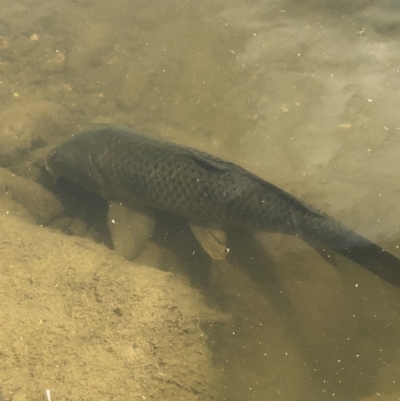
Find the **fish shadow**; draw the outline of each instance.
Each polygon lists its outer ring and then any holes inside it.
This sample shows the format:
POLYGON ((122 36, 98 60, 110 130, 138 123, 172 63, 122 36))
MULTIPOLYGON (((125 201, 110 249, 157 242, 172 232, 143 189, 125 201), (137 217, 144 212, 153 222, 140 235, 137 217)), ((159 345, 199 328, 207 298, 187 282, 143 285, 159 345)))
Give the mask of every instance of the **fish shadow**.
MULTIPOLYGON (((311 368, 315 366, 314 348, 307 338, 305 334, 291 300, 285 295, 284 284, 278 270, 279 266, 265 248, 244 230, 235 229, 228 231, 228 246, 230 250, 225 265, 227 269, 231 267, 241 272, 242 277, 248 277, 257 288, 261 296, 265 296, 274 312, 275 316, 279 317, 279 323, 287 327, 287 331, 298 344, 298 349, 302 350, 305 363, 311 368)), ((230 298, 226 296, 225 289, 213 282, 213 273, 220 263, 212 261, 195 238, 187 222, 183 219, 165 212, 155 210, 156 224, 155 231, 151 242, 158 248, 174 255, 172 262, 180 267, 192 286, 199 289, 208 305, 229 313, 231 309, 230 298)), ((99 196, 91 193, 67 180, 60 178, 54 183, 49 183, 48 188, 55 192, 64 207, 65 215, 72 219, 80 219, 85 221, 87 226, 86 236, 112 249, 112 243, 107 224, 107 202, 99 196)), ((210 331, 210 343, 220 343, 225 341, 225 337, 221 337, 222 330, 216 326, 214 332, 210 331)), ((332 374, 331 367, 320 362, 318 369, 328 377, 332 374)), ((70 235, 76 235, 66 227, 62 231, 70 235)), ((210 345, 210 349, 214 352, 218 352, 216 345, 210 345)), ((157 265, 152 267, 166 270, 165 266, 157 265)))

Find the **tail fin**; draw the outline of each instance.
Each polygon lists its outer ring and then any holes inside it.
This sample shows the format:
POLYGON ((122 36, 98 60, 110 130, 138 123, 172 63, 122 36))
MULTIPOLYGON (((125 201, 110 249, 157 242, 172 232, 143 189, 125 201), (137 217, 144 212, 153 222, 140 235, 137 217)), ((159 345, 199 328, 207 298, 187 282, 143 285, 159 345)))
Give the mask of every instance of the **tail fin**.
POLYGON ((360 236, 360 239, 364 242, 360 245, 346 247, 342 254, 370 271, 377 276, 395 286, 400 288, 400 260, 395 256, 378 245, 360 236))
POLYGON ((297 234, 307 240, 315 241, 326 246, 362 266, 377 276, 395 286, 400 288, 400 259, 373 242, 362 236, 352 231, 338 221, 324 214, 319 214, 296 214, 293 218, 297 234))

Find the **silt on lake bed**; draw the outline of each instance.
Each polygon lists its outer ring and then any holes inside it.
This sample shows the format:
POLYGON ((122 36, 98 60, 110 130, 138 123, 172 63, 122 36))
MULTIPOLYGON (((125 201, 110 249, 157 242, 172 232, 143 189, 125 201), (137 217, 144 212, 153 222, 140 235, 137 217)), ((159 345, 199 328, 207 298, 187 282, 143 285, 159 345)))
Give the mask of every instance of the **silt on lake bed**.
POLYGON ((62 177, 104 198, 108 204, 107 222, 116 252, 128 259, 133 259, 139 254, 152 234, 155 227, 153 209, 160 209, 185 218, 188 222, 194 235, 207 253, 215 260, 224 260, 228 251, 226 244, 226 230, 233 227, 241 227, 253 233, 262 232, 279 232, 298 236, 308 242, 321 244, 354 261, 374 274, 400 288, 400 259, 369 240, 351 230, 337 220, 297 199, 283 190, 236 165, 203 152, 169 142, 154 139, 123 129, 109 127, 81 133, 52 150, 45 160, 46 170, 56 177, 62 177))

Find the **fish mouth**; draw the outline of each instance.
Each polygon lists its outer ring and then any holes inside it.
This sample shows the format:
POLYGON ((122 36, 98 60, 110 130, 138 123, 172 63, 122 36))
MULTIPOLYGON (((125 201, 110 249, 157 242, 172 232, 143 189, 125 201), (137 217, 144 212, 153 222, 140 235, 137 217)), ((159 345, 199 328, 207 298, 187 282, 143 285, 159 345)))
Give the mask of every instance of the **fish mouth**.
POLYGON ((57 178, 57 175, 51 167, 49 163, 49 157, 53 155, 54 153, 55 152, 51 152, 44 160, 44 166, 46 171, 51 175, 56 178, 57 178))
POLYGON ((47 157, 44 161, 44 166, 47 172, 52 175, 54 176, 54 172, 51 169, 48 163, 47 157))

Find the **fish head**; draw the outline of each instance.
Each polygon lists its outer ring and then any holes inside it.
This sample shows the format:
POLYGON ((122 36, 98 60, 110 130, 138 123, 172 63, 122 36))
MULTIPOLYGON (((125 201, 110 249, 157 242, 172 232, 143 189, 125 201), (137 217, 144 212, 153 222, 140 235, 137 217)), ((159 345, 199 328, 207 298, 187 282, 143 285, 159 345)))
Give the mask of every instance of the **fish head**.
POLYGON ((92 159, 90 151, 77 141, 72 140, 64 143, 51 150, 45 160, 45 168, 50 174, 56 178, 62 177, 94 193, 104 196, 104 189, 103 180, 99 171, 92 159))

